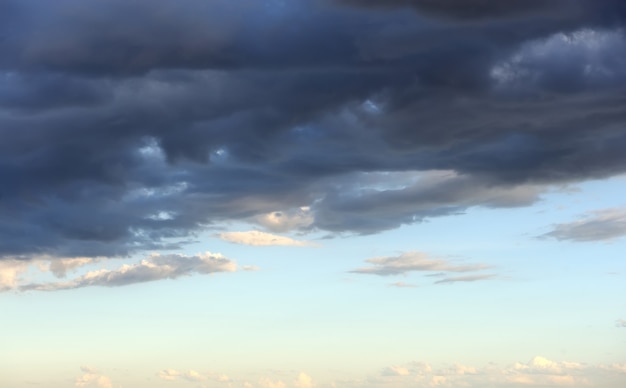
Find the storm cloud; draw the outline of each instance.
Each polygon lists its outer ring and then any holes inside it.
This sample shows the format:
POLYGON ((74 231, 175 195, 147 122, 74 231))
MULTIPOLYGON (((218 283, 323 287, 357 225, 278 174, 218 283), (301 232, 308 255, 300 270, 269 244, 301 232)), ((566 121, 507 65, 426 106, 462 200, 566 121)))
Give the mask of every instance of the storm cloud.
POLYGON ((314 231, 369 234, 443 215, 459 214, 474 206, 510 207, 531 205, 554 185, 612 176, 626 171, 626 97, 626 40, 624 33, 626 6, 622 0, 522 1, 389 1, 343 0, 256 1, 92 0, 0 0, 0 257, 6 260, 26 260, 43 255, 62 258, 126 256, 146 251, 176 249, 195 239, 207 229, 237 219, 275 232, 314 231))

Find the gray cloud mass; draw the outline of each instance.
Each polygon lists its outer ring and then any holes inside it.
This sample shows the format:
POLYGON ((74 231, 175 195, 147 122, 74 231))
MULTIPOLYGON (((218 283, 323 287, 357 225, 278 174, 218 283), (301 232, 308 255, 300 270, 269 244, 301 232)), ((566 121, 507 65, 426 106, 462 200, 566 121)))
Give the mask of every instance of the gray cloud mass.
POLYGON ((0 259, 23 260, 43 255, 55 257, 111 257, 180 247, 210 227, 232 220, 247 221, 283 233, 290 225, 302 231, 373 233, 443 215, 459 214, 474 206, 510 207, 531 205, 552 185, 612 176, 626 172, 626 59, 626 3, 621 0, 441 1, 307 0, 285 1, 63 0, 0 0, 0 259), (285 221, 270 217, 284 213, 285 221))

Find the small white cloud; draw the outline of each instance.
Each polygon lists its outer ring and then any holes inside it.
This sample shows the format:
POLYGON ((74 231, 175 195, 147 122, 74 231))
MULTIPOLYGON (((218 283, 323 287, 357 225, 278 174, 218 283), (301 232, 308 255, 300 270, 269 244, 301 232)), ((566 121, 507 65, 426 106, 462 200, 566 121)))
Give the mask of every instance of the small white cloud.
POLYGON ((113 383, 109 377, 101 374, 95 369, 90 367, 81 366, 80 370, 85 373, 80 377, 75 380, 75 387, 96 388, 113 388, 113 383))
POLYGON ((13 289, 18 286, 20 279, 20 275, 27 271, 29 266, 31 263, 26 261, 10 259, 6 259, 4 260, 0 260, 0 291, 7 291, 13 289))
POLYGON ((189 370, 189 371, 185 373, 182 377, 187 380, 196 382, 197 381, 202 381, 207 380, 207 377, 194 370, 189 370))
POLYGON ((314 385, 312 377, 302 372, 297 376, 297 377, 294 382, 294 388, 312 388, 315 386, 314 385))
POLYGON ((286 237, 263 232, 257 231, 247 231, 243 232, 226 232, 219 234, 219 238, 225 241, 237 244, 256 246, 294 246, 298 247, 313 246, 314 244, 310 242, 297 240, 286 237))
POLYGON ((173 381, 177 379, 182 374, 178 371, 173 369, 167 369, 159 372, 157 375, 160 379, 168 381, 173 381))
POLYGON ((390 257, 379 257, 366 260, 367 263, 374 265, 360 268, 350 271, 354 273, 369 274, 384 276, 397 275, 415 271, 458 272, 469 272, 489 268, 489 266, 483 264, 463 265, 456 265, 441 259, 432 259, 427 253, 421 252, 405 252, 398 256, 390 257))
POLYGON ((410 372, 408 368, 400 366, 391 366, 386 368, 380 373, 384 376, 406 376, 410 375, 410 372))
POLYGON ((620 328, 626 328, 626 320, 624 319, 618 319, 616 322, 616 326, 620 328))

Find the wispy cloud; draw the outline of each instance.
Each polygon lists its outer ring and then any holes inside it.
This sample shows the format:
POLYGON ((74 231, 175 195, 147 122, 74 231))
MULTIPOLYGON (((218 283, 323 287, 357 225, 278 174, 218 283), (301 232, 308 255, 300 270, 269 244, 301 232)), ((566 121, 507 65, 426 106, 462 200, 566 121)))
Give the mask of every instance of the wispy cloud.
POLYGON ((351 271, 352 273, 365 274, 369 274, 381 276, 387 276, 405 274, 409 272, 421 272, 425 271, 448 272, 470 272, 490 268, 490 266, 483 264, 460 265, 454 264, 447 260, 431 258, 429 254, 422 252, 405 252, 398 256, 380 257, 373 258, 365 260, 372 266, 358 268, 351 271))
POLYGON ((566 240, 578 242, 609 241, 626 236, 626 208, 611 208, 596 211, 585 215, 579 220, 567 223, 556 224, 551 231, 541 236, 542 237, 554 238, 558 240, 566 240))
POLYGON ((452 277, 448 277, 435 282, 435 284, 447 284, 459 282, 473 282, 477 281, 493 279, 498 276, 494 274, 475 274, 477 275, 472 275, 452 277))
POLYGON ((390 287, 403 288, 417 288, 418 286, 414 284, 410 283, 400 282, 401 281, 389 284, 390 287))
POLYGON ((94 286, 115 287, 166 279, 173 279, 194 274, 209 274, 221 272, 234 272, 238 269, 236 262, 228 259, 221 255, 208 252, 192 256, 176 254, 162 255, 153 255, 137 264, 130 265, 126 264, 115 270, 102 269, 89 272, 70 281, 26 284, 19 287, 21 291, 35 290, 40 291, 54 291, 72 289, 94 286))
POLYGON ((624 319, 618 319, 615 324, 616 324, 617 327, 622 328, 626 328, 626 320, 624 319))
POLYGON ((257 231, 247 231, 243 232, 225 232, 218 235, 220 239, 237 244, 255 246, 291 246, 300 247, 313 246, 316 244, 306 241, 296 240, 288 237, 257 231))

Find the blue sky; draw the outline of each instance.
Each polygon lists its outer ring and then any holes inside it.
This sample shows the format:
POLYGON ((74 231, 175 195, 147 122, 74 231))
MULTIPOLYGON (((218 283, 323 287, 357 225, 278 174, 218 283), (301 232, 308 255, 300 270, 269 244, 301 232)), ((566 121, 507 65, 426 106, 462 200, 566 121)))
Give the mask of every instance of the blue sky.
POLYGON ((623 387, 626 382, 626 201, 626 138, 623 94, 626 83, 626 9, 621 1, 457 1, 302 0, 289 2, 61 0, 53 5, 42 0, 0 1, 0 195, 0 304, 4 334, 0 354, 0 387, 250 387, 269 388, 354 387, 623 387))

